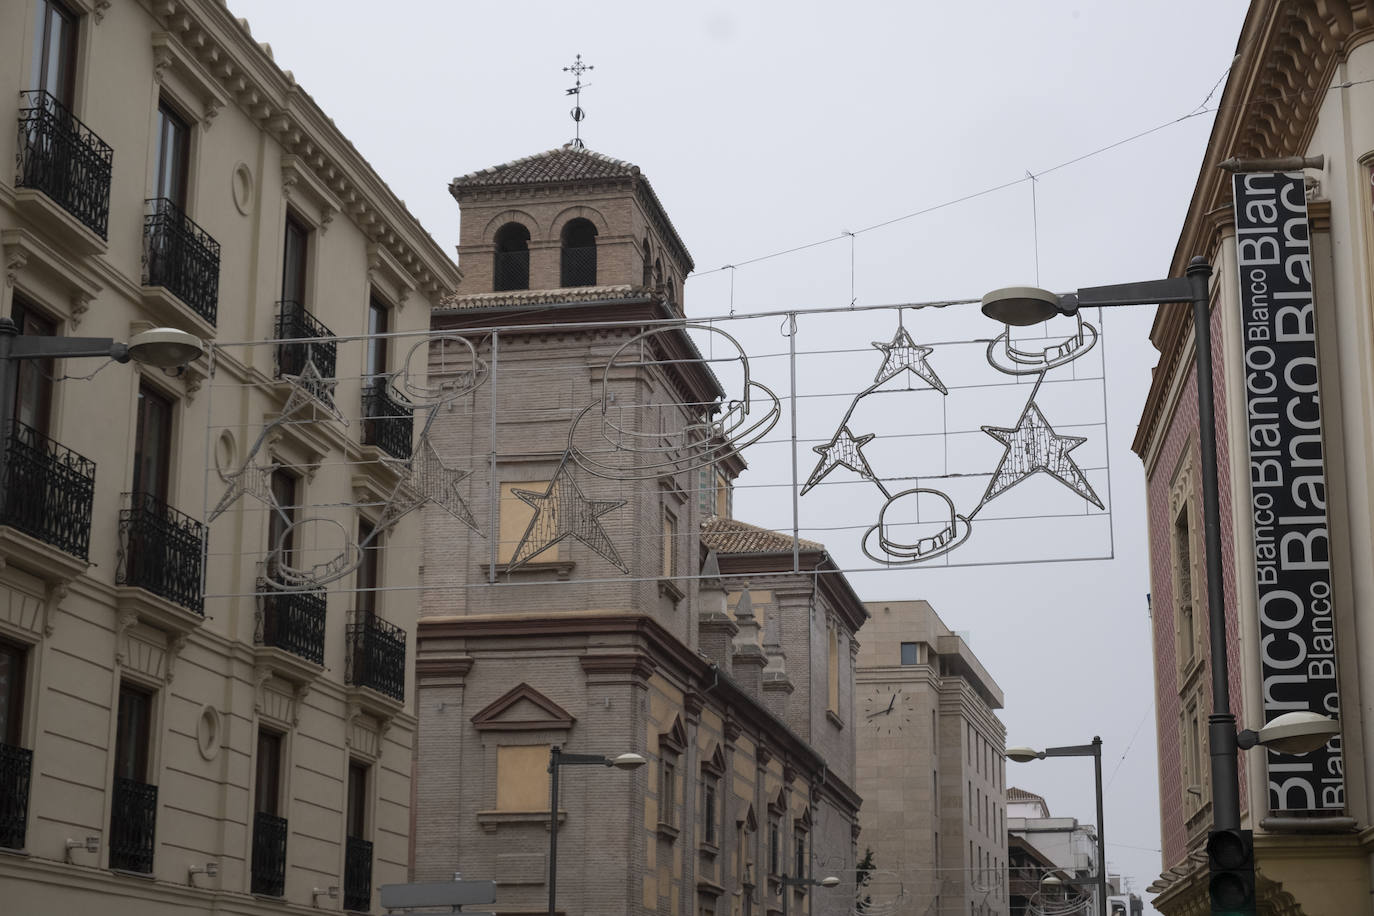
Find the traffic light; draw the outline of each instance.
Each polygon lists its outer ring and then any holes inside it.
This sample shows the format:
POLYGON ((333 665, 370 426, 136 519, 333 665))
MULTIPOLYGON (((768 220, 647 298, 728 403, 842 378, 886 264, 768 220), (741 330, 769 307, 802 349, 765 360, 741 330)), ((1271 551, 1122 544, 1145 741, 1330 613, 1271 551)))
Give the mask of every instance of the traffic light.
POLYGON ((1217 916, 1256 916, 1255 879, 1252 832, 1248 830, 1224 829, 1210 831, 1206 847, 1209 865, 1209 893, 1212 915, 1217 916))

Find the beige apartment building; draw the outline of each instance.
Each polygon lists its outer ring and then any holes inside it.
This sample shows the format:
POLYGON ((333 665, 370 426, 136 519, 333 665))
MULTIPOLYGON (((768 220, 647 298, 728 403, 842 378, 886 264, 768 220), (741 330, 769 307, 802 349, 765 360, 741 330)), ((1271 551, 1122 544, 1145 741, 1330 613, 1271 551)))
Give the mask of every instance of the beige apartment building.
POLYGON ((20 368, 0 490, 0 909, 8 916, 71 913, 156 914, 375 911, 377 886, 407 880, 414 711, 413 658, 418 599, 412 583, 420 521, 390 506, 416 434, 411 410, 378 381, 397 368, 407 342, 384 333, 427 330, 431 304, 460 280, 457 270, 310 97, 220 1, 197 0, 13 0, 0 6, 0 91, 11 127, 0 135, 0 200, 1 312, 28 334, 126 339, 149 326, 174 326, 218 345, 179 373, 89 359, 30 362, 20 368), (358 549, 332 567, 322 529, 334 526, 358 549))
MULTIPOLYGON (((1239 753, 1242 826, 1254 831, 1259 913, 1330 916, 1369 912, 1374 844, 1374 731, 1368 717, 1374 694, 1374 618, 1368 611, 1374 596, 1374 466, 1374 314, 1374 6, 1362 0, 1256 0, 1247 13, 1168 276, 1181 276, 1191 258, 1203 255, 1213 266, 1211 316, 1221 515, 1220 531, 1231 701, 1239 728, 1258 729, 1282 713, 1304 711, 1338 717, 1341 732, 1312 755, 1283 755, 1259 747, 1239 753), (1221 162, 1265 159, 1234 179, 1221 162), (1321 163, 1273 165, 1275 157, 1319 157, 1321 163)), ((1208 727, 1212 659, 1207 649, 1206 578, 1193 326, 1187 306, 1160 308, 1150 338, 1161 353, 1133 445, 1145 465, 1149 515, 1162 847, 1161 876, 1150 888, 1155 908, 1170 916, 1206 911, 1209 872, 1204 847, 1214 817, 1208 727)))
MULTIPOLYGON (((823 547, 730 519, 731 483, 745 466, 723 429, 749 429, 778 406, 755 388, 728 390, 732 377, 704 359, 685 326, 681 287, 692 259, 640 168, 572 144, 457 178, 450 187, 461 208, 462 285, 432 313, 435 334, 461 336, 476 349, 482 385, 437 415, 432 436, 460 483, 465 512, 428 511, 417 669, 421 739, 417 757, 416 880, 495 879, 501 913, 547 912, 550 879, 550 748, 585 755, 641 754, 649 765, 629 772, 592 767, 564 767, 558 806, 557 910, 566 914, 752 915, 850 912, 859 798, 854 790, 853 651, 866 611, 823 547), (802 883, 832 875, 844 882, 834 890, 802 883)), ((455 384, 466 384, 471 360, 459 363, 455 384)), ((713 344, 716 356, 730 352, 724 336, 713 344)), ((430 373, 436 383, 450 377, 437 363, 430 373)))
POLYGON ((861 853, 872 849, 875 872, 867 892, 875 908, 899 901, 900 911, 956 916, 1005 916, 1009 911, 1004 728, 995 711, 1003 707, 1003 693, 960 635, 949 629, 926 600, 867 601, 870 617, 861 630, 856 675, 858 790, 863 799, 861 853))

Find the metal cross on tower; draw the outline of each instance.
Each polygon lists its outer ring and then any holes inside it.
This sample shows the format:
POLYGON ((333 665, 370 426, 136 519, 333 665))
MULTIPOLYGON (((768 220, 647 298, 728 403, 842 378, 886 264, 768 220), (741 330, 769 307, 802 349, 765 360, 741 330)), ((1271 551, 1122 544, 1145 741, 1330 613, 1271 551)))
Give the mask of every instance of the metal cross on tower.
POLYGON ((575 136, 572 142, 574 148, 584 148, 584 144, 580 137, 580 123, 585 119, 585 113, 580 104, 580 93, 584 87, 581 81, 581 75, 586 71, 594 69, 594 66, 583 63, 579 52, 573 65, 562 68, 564 72, 569 72, 575 75, 575 86, 566 90, 565 94, 575 97, 575 105, 569 114, 575 123, 575 136))

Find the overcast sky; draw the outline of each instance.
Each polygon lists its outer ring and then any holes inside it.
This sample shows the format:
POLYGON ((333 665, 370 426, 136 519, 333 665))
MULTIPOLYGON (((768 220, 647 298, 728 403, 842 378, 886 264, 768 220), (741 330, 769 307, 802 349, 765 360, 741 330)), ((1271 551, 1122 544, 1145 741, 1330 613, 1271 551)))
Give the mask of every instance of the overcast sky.
MULTIPOLYGON (((385 7, 353 0, 229 0, 294 75, 449 253, 458 241, 458 210, 445 188, 454 176, 559 146, 573 136, 563 68, 580 52, 589 65, 582 136, 591 149, 641 165, 695 259, 699 273, 685 287, 689 316, 973 298, 999 286, 1036 283, 1057 290, 1161 277, 1167 271, 1210 127, 1219 83, 1234 53, 1245 2, 851 3, 452 3, 391 0, 385 7), (722 267, 868 227, 973 195, 979 196, 860 235, 727 271, 722 267)), ((1115 555, 1096 562, 882 571, 852 577, 864 599, 928 598, 951 627, 963 632, 1005 694, 1008 744, 1059 745, 1103 737, 1109 865, 1142 893, 1160 870, 1143 472, 1129 447, 1157 353, 1148 342, 1149 308, 1111 312, 1104 335, 1112 529, 1079 555, 1115 555)), ((1094 821, 1091 765, 1084 759, 1008 765, 1008 783, 1045 795, 1053 814, 1094 821)), ((737 516, 777 526, 790 524, 790 505, 762 484, 790 481, 790 467, 763 456, 742 479, 737 516)), ((837 425, 833 405, 815 406, 806 415, 823 437, 837 425)), ((892 312, 854 338, 890 338, 892 312)), ((880 354, 855 356, 858 376, 875 371, 880 354)), ((772 343, 749 337, 749 347, 787 348, 773 324, 772 343)), ((861 558, 846 530, 836 556, 861 558)), ((816 459, 804 443, 798 456, 803 479, 816 459)), ((799 349, 819 347, 803 326, 799 349)))

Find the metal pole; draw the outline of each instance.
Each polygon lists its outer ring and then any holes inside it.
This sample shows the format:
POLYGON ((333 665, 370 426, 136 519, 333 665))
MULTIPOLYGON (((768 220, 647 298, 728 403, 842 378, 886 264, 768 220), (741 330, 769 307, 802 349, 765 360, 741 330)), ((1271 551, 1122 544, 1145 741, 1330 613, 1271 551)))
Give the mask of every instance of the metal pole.
POLYGON ((1102 739, 1095 735, 1092 741, 1095 774, 1096 796, 1098 863, 1098 876, 1099 910, 1100 916, 1107 916, 1108 909, 1107 896, 1107 864, 1105 854, 1104 804, 1101 755, 1102 739))
POLYGON ((1212 268, 1205 258, 1194 257, 1185 272, 1191 284, 1195 343, 1195 358, 1199 420, 1199 454, 1202 476, 1212 702, 1212 712, 1209 718, 1210 767, 1213 791, 1213 829, 1240 829, 1237 734, 1230 703, 1226 624, 1222 575, 1216 434, 1210 327, 1209 284, 1212 268))
POLYGON ((548 883, 548 916, 556 916, 556 890, 558 815, 559 768, 561 750, 559 745, 551 746, 549 770, 550 774, 550 801, 548 883))

